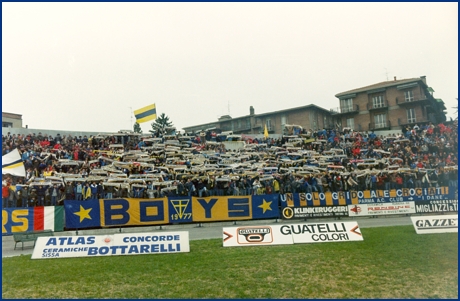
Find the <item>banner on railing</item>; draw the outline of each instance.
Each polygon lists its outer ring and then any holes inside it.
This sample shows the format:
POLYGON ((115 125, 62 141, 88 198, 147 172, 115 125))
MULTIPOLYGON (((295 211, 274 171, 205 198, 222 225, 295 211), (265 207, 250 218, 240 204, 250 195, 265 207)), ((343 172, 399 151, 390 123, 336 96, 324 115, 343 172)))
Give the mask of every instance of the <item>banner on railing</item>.
POLYGON ((286 207, 282 209, 282 219, 299 219, 311 218, 334 217, 345 217, 349 215, 348 210, 348 206, 318 206, 314 207, 286 207))
POLYGON ((192 197, 192 202, 193 222, 199 222, 224 221, 247 220, 254 219, 277 218, 279 217, 278 195, 276 193, 271 195, 237 196, 225 196, 217 197, 217 196, 201 198, 197 197, 192 197))
POLYGON ((192 223, 192 202, 190 198, 186 197, 168 197, 169 215, 169 221, 172 223, 192 223))
POLYGON ((438 188, 406 188, 395 190, 378 190, 330 192, 321 193, 317 192, 307 193, 288 193, 280 195, 281 207, 302 207, 325 206, 335 206, 357 204, 380 203, 389 203, 415 201, 423 201, 444 200, 455 199, 453 190, 448 187, 440 187, 438 188))
POLYGON ((66 200, 64 204, 66 213, 66 227, 70 229, 79 229, 99 227, 162 225, 172 223, 183 223, 217 221, 229 221, 274 218, 279 218, 279 194, 250 196, 227 196, 198 198, 179 197, 152 199, 107 199, 80 201, 66 200))
POLYGON ((64 225, 64 206, 37 206, 39 207, 23 208, 6 208, 2 209, 2 234, 8 235, 20 232, 38 231, 48 229, 58 232, 63 231, 64 225))
POLYGON ((159 199, 107 199, 80 201, 70 200, 66 200, 64 204, 66 212, 66 228, 79 229, 94 227, 129 226, 138 226, 159 225, 169 223, 168 212, 168 206, 166 197, 159 199))
POLYGON ((415 204, 416 213, 432 213, 453 212, 458 212, 458 200, 435 200, 431 201, 420 201, 415 204))
POLYGON ((415 213, 415 202, 399 202, 397 203, 384 203, 366 204, 352 205, 348 205, 349 216, 368 216, 387 215, 406 214, 410 214, 415 213))

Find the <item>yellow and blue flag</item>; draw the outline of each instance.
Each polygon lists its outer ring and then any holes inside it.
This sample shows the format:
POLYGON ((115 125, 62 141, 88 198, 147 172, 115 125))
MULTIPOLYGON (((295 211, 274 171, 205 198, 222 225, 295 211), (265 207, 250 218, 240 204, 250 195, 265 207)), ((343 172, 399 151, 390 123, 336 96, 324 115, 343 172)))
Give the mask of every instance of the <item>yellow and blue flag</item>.
POLYGON ((150 104, 152 105, 149 105, 140 109, 134 111, 134 114, 136 118, 136 122, 140 124, 151 120, 155 120, 157 118, 156 111, 156 105, 154 104, 150 104))
POLYGON ((2 174, 10 174, 15 176, 24 177, 26 176, 24 163, 23 162, 21 158, 21 156, 17 148, 11 151, 3 156, 2 157, 2 174))

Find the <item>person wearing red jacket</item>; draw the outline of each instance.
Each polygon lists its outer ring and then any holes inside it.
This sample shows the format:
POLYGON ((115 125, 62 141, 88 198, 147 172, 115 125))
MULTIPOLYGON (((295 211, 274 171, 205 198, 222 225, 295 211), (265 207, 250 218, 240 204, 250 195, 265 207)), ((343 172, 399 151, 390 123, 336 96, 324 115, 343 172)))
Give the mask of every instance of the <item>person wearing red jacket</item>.
POLYGON ((360 153, 360 148, 356 146, 356 147, 352 149, 352 152, 353 156, 358 157, 359 157, 360 153))
POLYGON ((8 185, 5 183, 3 183, 2 186, 2 202, 3 208, 7 208, 8 207, 9 191, 9 185, 8 185))
POLYGON ((47 137, 45 137, 43 141, 40 141, 40 146, 43 148, 49 147, 50 143, 51 142, 49 142, 47 137))

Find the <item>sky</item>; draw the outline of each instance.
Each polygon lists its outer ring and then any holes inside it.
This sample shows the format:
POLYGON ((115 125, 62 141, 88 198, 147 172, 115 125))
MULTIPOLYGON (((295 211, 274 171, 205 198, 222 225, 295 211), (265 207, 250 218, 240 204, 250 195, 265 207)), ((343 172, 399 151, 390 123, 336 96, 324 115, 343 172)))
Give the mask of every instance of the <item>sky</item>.
MULTIPOLYGON (((414 78, 426 75, 427 84, 435 90, 434 97, 444 99, 449 117, 455 117, 458 94, 458 3, 407 2, 403 3, 262 3, 171 3, 106 3, 51 2, 47 3, 2 3, 2 111, 22 115, 24 126, 35 129, 102 132, 116 132, 120 130, 132 130, 135 119, 132 111, 156 103, 157 115, 165 113, 179 131, 184 127, 213 122, 223 115, 238 117, 249 115, 250 105, 259 114, 312 104, 328 109, 339 107, 338 93, 388 80, 414 78)), ((151 129, 151 121, 140 124, 144 133, 151 129)))

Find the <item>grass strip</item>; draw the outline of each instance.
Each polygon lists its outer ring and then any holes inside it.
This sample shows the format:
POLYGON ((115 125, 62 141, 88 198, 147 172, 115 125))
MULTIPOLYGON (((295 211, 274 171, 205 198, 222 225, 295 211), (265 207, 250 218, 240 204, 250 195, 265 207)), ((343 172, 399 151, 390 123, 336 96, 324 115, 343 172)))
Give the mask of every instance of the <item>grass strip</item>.
POLYGON ((290 245, 286 246, 234 247, 223 248, 221 239, 190 241, 190 253, 167 254, 33 260, 27 255, 2 259, 2 298, 45 298, 62 299, 139 298, 143 299, 222 298, 277 298, 325 298, 330 299, 343 298, 414 298, 418 299, 433 298, 458 298, 458 234, 454 233, 417 235, 412 226, 396 226, 390 227, 361 229, 365 241, 290 245))

